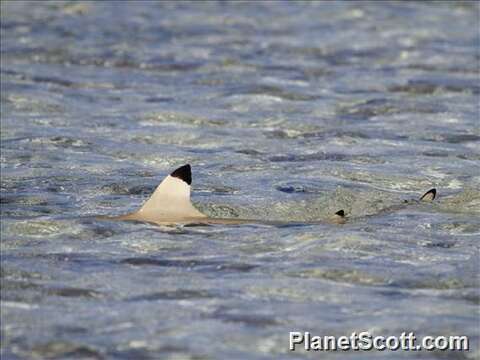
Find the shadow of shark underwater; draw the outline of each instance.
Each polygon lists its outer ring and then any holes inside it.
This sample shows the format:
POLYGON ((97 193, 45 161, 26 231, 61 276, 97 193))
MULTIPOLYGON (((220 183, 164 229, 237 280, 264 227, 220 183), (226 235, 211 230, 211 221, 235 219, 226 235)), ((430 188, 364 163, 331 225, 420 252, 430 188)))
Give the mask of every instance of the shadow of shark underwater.
MULTIPOLYGON (((190 200, 192 177, 190 164, 186 164, 178 168, 164 178, 147 201, 137 211, 123 215, 110 217, 111 216, 97 216, 97 219, 104 220, 135 221, 169 226, 176 225, 208 225, 219 224, 228 225, 251 224, 280 225, 297 224, 301 222, 275 221, 252 219, 230 218, 211 218, 201 212, 194 207, 190 200)), ((339 210, 329 218, 313 222, 303 222, 302 224, 330 223, 337 224, 342 224, 346 222, 346 216, 344 210, 339 210)), ((402 207, 406 204, 418 202, 430 202, 434 200, 436 196, 436 188, 428 190, 419 200, 406 200, 403 204, 383 210, 395 210, 402 207)))

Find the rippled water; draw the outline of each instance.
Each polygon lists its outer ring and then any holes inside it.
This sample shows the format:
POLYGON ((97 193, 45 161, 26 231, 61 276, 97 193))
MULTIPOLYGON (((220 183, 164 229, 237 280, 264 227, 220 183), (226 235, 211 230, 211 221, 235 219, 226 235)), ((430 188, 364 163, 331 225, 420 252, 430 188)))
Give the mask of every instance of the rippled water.
POLYGON ((465 353, 423 352, 373 352, 361 355, 370 358, 472 359, 479 356, 480 133, 479 128, 479 5, 474 2, 211 3, 121 2, 1 2, 1 251, 1 359, 39 358, 126 358, 227 359, 346 358, 360 354, 288 352, 288 331, 308 331, 320 335, 344 335, 365 330, 381 336, 413 331, 418 335, 469 335, 472 351, 465 353), (249 225, 163 228, 150 225, 93 220, 92 214, 122 214, 138 207, 167 173, 187 162, 193 165, 193 202, 211 216, 291 220, 292 226, 249 225), (350 217, 345 225, 321 224, 309 225, 304 222, 325 219, 340 208, 350 217), (433 204, 396 205, 417 197, 434 186, 439 196, 433 204))

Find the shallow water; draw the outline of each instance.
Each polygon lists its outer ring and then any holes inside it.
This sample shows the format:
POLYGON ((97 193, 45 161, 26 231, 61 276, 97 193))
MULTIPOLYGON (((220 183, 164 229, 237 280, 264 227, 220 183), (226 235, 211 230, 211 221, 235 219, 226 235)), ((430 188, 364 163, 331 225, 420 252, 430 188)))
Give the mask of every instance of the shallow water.
POLYGON ((342 358, 360 355, 355 353, 288 352, 288 331, 307 331, 320 335, 343 335, 368 330, 379 336, 412 331, 417 335, 469 335, 472 351, 463 353, 425 352, 371 352, 361 355, 370 358, 472 359, 479 356, 480 133, 479 128, 479 5, 473 2, 405 3, 163 3, 1 2, 1 208, 2 212, 1 311, 1 359, 39 358, 117 358, 230 359, 342 358), (138 207, 167 173, 187 162, 193 165, 193 202, 210 216, 289 220, 292 226, 248 225, 162 228, 146 224, 95 221, 91 215, 125 213, 138 207), (395 207, 407 199, 415 199, 434 186, 439 191, 436 202, 395 207), (350 218, 345 225, 304 223, 326 218, 343 208, 350 218))

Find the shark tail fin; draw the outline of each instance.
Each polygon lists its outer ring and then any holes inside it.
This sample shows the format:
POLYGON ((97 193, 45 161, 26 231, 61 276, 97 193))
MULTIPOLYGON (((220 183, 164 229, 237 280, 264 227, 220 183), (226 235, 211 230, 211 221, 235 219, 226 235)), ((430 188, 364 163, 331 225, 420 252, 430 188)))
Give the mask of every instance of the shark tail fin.
POLYGON ((432 188, 423 195, 422 196, 420 199, 420 201, 429 202, 431 202, 435 199, 436 195, 436 189, 434 188, 432 188))
POLYGON ((178 168, 168 175, 164 179, 157 187, 152 195, 134 215, 135 218, 151 221, 161 218, 179 218, 206 217, 196 209, 192 204, 190 200, 192 178, 190 164, 178 168))

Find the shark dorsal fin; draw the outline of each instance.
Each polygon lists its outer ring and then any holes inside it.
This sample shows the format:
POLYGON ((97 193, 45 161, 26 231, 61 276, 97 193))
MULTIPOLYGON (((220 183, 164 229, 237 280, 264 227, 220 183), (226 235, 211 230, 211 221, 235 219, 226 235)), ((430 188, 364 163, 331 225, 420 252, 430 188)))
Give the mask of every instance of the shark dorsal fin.
POLYGON ((173 171, 169 176, 174 177, 184 181, 186 184, 191 185, 192 181, 191 168, 189 164, 187 164, 173 171))
POLYGON ((192 178, 190 165, 187 164, 175 170, 162 181, 157 187, 151 196, 135 214, 135 218, 150 221, 154 221, 162 219, 206 217, 196 209, 192 204, 190 200, 191 186, 192 178))
POLYGON ((345 212, 343 209, 338 211, 329 219, 329 222, 338 224, 342 224, 346 222, 345 212))
POLYGON ((434 188, 432 188, 423 195, 420 199, 420 201, 428 202, 432 202, 435 199, 436 195, 436 189, 434 188))

